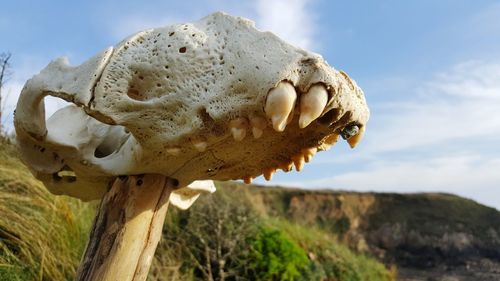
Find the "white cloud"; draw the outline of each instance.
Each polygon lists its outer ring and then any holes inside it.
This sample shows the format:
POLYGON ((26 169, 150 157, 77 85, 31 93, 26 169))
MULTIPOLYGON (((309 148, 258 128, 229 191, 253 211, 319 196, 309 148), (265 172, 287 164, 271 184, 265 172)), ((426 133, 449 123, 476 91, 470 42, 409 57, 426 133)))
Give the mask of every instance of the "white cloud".
POLYGON ((409 91, 408 96, 415 96, 406 101, 392 103, 388 102, 375 108, 368 130, 366 145, 372 153, 377 153, 402 150, 425 146, 436 148, 458 140, 500 139, 500 63, 472 61, 456 65, 448 71, 437 74, 431 81, 424 83, 421 88, 409 91))
POLYGON ((483 155, 460 155, 448 157, 439 157, 427 159, 411 160, 389 159, 372 162, 366 170, 344 173, 336 176, 295 184, 312 187, 333 187, 344 189, 358 191, 399 192, 444 192, 456 194, 473 199, 481 203, 492 206, 500 210, 500 157, 487 158, 483 155))
POLYGON ((431 192, 448 192, 474 199, 480 202, 500 209, 500 150, 497 145, 500 141, 500 63, 469 61, 452 67, 446 71, 434 75, 429 81, 421 83, 421 87, 408 91, 406 101, 384 102, 373 110, 365 138, 358 150, 348 153, 341 147, 318 157, 314 163, 322 171, 330 170, 334 173, 322 178, 297 179, 298 181, 287 179, 280 183, 310 187, 325 187, 364 191, 414 192, 422 191, 431 192))
POLYGON ((197 5, 188 13, 178 14, 166 12, 160 8, 158 13, 149 11, 139 11, 135 14, 123 16, 108 17, 104 22, 105 27, 114 40, 121 40, 125 37, 145 29, 189 21, 191 22, 218 10, 228 12, 236 16, 241 16, 248 17, 256 22, 257 27, 262 30, 271 31, 290 43, 306 49, 312 48, 317 49, 317 43, 313 47, 314 23, 314 13, 308 9, 313 0, 277 0, 271 1, 260 0, 256 1, 240 1, 237 6, 231 1, 210 1, 201 5, 197 5))
MULTIPOLYGON (((14 53, 12 68, 13 74, 11 78, 4 86, 2 90, 2 109, 4 110, 2 114, 2 126, 5 131, 10 131, 14 129, 13 124, 13 112, 22 89, 26 81, 41 71, 49 62, 37 57, 15 57, 14 53)), ((69 103, 59 98, 47 97, 45 101, 46 116, 47 118, 55 112, 69 103)))
MULTIPOLYGON (((307 183, 316 186, 327 186, 332 183, 339 187, 357 190, 396 191, 404 192, 427 191, 444 191, 448 192, 465 191, 472 191, 479 187, 485 187, 492 188, 499 185, 500 179, 500 157, 488 159, 481 155, 456 155, 448 157, 438 157, 426 159, 411 160, 397 159, 388 159, 375 161, 368 166, 366 170, 350 172, 328 178, 312 181, 307 183)), ((497 198, 496 203, 500 208, 500 198, 497 198)), ((497 193, 500 194, 500 188, 497 193)))
POLYGON ((306 49, 315 48, 317 49, 317 46, 313 46, 314 24, 313 12, 308 10, 308 5, 313 1, 307 0, 277 0, 273 1, 259 0, 256 3, 257 18, 256 25, 263 30, 271 31, 290 43, 306 49))
POLYGON ((165 16, 153 17, 152 15, 144 16, 135 16, 127 15, 127 17, 121 18, 114 20, 107 25, 109 29, 110 35, 117 41, 122 40, 131 35, 144 30, 168 25, 181 22, 181 21, 170 16, 165 16))
POLYGON ((437 74, 435 80, 428 83, 428 87, 423 90, 433 96, 444 94, 468 99, 475 99, 496 101, 500 101, 500 63, 491 62, 487 63, 479 61, 468 61, 455 66, 449 71, 437 74))
POLYGON ((485 8, 479 13, 474 16, 468 21, 465 22, 465 29, 468 30, 471 36, 484 36, 489 37, 500 32, 500 21, 498 20, 500 16, 500 3, 497 2, 490 5, 485 8))

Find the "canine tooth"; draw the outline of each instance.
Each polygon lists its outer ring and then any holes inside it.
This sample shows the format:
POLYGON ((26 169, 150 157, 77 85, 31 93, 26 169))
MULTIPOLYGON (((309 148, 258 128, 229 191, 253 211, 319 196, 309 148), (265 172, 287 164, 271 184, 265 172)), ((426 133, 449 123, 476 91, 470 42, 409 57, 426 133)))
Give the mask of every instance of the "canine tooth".
POLYGON ((251 184, 253 180, 253 178, 249 176, 248 177, 244 177, 243 180, 245 184, 251 184))
POLYGON ((202 140, 198 140, 196 139, 191 141, 195 148, 200 152, 202 152, 206 150, 208 143, 202 140))
POLYGON ((261 137, 263 133, 263 131, 267 126, 267 122, 265 118, 261 117, 251 117, 250 120, 250 124, 252 127, 252 133, 255 139, 256 138, 257 139, 261 137))
POLYGON ((179 155, 179 154, 181 150, 180 148, 176 147, 169 147, 171 148, 166 148, 166 152, 171 155, 175 155, 173 156, 179 155))
POLYGON ((348 139, 347 140, 347 141, 351 148, 355 148, 359 142, 363 137, 365 131, 365 127, 364 126, 360 128, 358 134, 357 134, 353 136, 348 139))
POLYGON ((287 82, 280 82, 277 87, 270 90, 267 98, 264 110, 266 112, 266 116, 271 119, 273 127, 276 131, 281 132, 285 129, 289 116, 294 108, 297 95, 293 85, 287 82))
POLYGON ((305 162, 308 163, 311 159, 317 152, 317 148, 315 147, 311 147, 313 148, 305 148, 301 150, 302 153, 304 157, 305 162))
POLYGON ((286 121, 286 125, 287 125, 292 122, 292 121, 294 117, 295 108, 294 106, 288 116, 287 120, 286 121))
POLYGON ((296 169, 297 172, 301 171, 304 166, 305 162, 304 156, 301 154, 299 154, 292 157, 292 159, 296 169))
POLYGON ((248 120, 245 118, 241 118, 241 117, 230 121, 229 126, 234 139, 237 141, 241 141, 245 138, 246 134, 246 130, 248 127, 248 120))
POLYGON ((276 171, 276 169, 274 168, 265 168, 263 172, 264 178, 268 181, 270 181, 271 180, 273 175, 276 171))
POLYGON ((323 85, 316 85, 311 87, 307 93, 301 96, 300 107, 300 111, 299 126, 301 129, 306 127, 313 121, 319 117, 323 111, 327 103, 328 99, 328 93, 323 85))

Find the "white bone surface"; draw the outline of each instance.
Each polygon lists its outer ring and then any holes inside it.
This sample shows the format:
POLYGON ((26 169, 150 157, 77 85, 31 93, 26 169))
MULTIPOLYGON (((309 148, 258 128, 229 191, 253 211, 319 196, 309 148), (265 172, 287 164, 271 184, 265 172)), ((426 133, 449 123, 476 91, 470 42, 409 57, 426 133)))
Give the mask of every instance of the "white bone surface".
MULTIPOLYGON (((329 66, 321 56, 290 45, 271 33, 258 31, 251 21, 221 13, 214 13, 194 23, 178 24, 140 32, 105 50, 81 65, 74 67, 69 65, 66 59, 57 59, 26 83, 19 100, 15 116, 15 125, 22 158, 37 178, 43 181, 50 191, 56 194, 65 194, 86 200, 99 199, 116 176, 152 173, 162 174, 177 180, 181 188, 197 180, 217 180, 244 179, 248 181, 264 173, 268 179, 277 168, 288 170, 294 162, 299 170, 312 156, 308 151, 328 148, 332 133, 338 135, 347 124, 357 124, 363 133, 369 114, 362 90, 344 73, 329 66), (284 82, 297 94, 297 101, 315 85, 322 85, 328 94, 326 105, 323 100, 309 107, 293 101, 285 106, 289 114, 282 132, 275 132, 271 118, 266 113, 266 101, 270 92, 284 82), (43 100, 48 94, 75 104, 57 111, 46 123, 43 100), (303 129, 298 126, 301 107, 306 108, 314 120, 303 129), (61 171, 74 171, 73 176, 61 171)), ((180 189, 175 204, 181 207, 190 205, 189 200, 206 191, 193 191, 180 189)), ((279 104, 271 106, 270 111, 280 111, 279 104)), ((359 142, 360 135, 352 137, 351 144, 359 142)))

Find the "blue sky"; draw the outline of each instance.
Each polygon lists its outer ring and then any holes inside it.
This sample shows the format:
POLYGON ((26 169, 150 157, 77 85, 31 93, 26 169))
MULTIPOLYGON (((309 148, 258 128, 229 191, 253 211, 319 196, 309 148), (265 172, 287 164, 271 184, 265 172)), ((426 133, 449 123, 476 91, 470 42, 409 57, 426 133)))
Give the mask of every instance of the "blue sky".
MULTIPOLYGON (((13 52, 13 75, 3 91, 8 95, 5 106, 6 111, 11 112, 23 83, 39 71, 51 60, 60 56, 67 56, 72 64, 79 64, 99 51, 118 42, 126 36, 145 28, 196 20, 212 12, 220 10, 254 20, 258 28, 274 32, 288 41, 321 54, 335 68, 345 70, 364 90, 372 113, 365 138, 357 149, 351 151, 345 142, 337 144, 330 151, 319 153, 302 172, 278 173, 270 183, 311 188, 331 188, 362 191, 385 191, 408 192, 430 191, 455 193, 500 209, 500 57, 500 1, 431 0, 329 1, 325 0, 229 1, 79 1, 28 1, 19 0, 3 2, 0 12, 0 50, 13 52)), ((63 104, 51 99, 47 106, 50 113, 63 104)), ((5 116, 4 124, 11 127, 11 116, 5 116)))

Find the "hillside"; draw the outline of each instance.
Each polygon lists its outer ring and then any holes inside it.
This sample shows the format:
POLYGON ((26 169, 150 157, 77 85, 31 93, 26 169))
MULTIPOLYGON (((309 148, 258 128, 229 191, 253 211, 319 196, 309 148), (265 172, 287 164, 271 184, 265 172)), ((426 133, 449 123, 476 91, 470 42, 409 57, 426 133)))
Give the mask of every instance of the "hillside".
MULTIPOLYGON (((346 280, 361 281, 365 280, 384 281, 394 280, 394 275, 372 257, 355 253, 337 241, 335 236, 319 229, 312 229, 284 220, 266 218, 259 215, 244 197, 239 202, 231 190, 222 188, 218 193, 200 199, 193 208, 186 212, 170 209, 164 231, 164 238, 159 246, 148 280, 207 280, 204 269, 213 270, 214 280, 239 280, 243 278, 249 280, 346 280), (199 241, 208 241, 212 253, 224 252, 224 263, 203 261, 208 267, 199 266, 199 259, 204 259, 205 251, 200 255, 196 250, 206 244, 199 241), (205 223, 214 219, 225 222, 217 226, 205 223), (223 248, 218 244, 217 251, 214 243, 225 243, 223 248)), ((63 196, 53 196, 34 178, 19 160, 14 145, 0 138, 0 280, 72 280, 85 245, 96 204, 86 203, 63 196)))
POLYGON ((448 194, 429 193, 419 194, 364 193, 291 189, 287 188, 248 187, 232 183, 226 186, 244 191, 256 209, 264 215, 270 217, 279 217, 289 221, 316 227, 338 236, 340 240, 354 250, 372 254, 388 265, 397 264, 400 278, 422 276, 436 277, 441 276, 457 276, 465 280, 500 280, 500 212, 467 199, 448 194))
MULTIPOLYGON (((262 187, 226 182, 217 184, 218 190, 214 195, 204 196, 188 211, 169 210, 163 236, 148 280, 204 280, 207 274, 212 274, 216 279, 238 280, 237 275, 252 280, 385 280, 393 280, 397 269, 399 280, 439 280, 444 276, 456 277, 456 280, 500 280, 500 212, 469 200, 447 194, 386 194, 304 190, 274 187, 262 187), (223 260, 217 254, 225 252, 223 260), (373 256, 386 265, 378 263, 373 256)), ((47 192, 18 160, 14 146, 2 140, 0 144, 0 280, 71 280, 85 245, 95 206, 62 196, 56 197, 47 192)))

